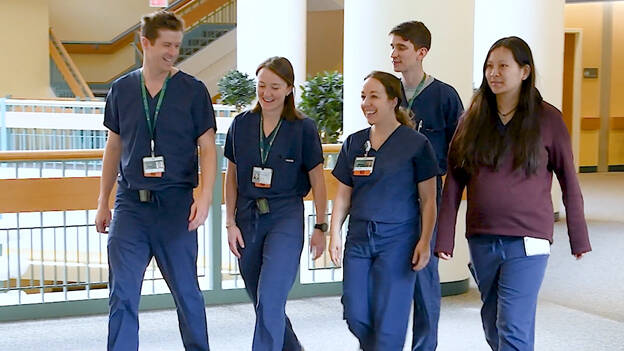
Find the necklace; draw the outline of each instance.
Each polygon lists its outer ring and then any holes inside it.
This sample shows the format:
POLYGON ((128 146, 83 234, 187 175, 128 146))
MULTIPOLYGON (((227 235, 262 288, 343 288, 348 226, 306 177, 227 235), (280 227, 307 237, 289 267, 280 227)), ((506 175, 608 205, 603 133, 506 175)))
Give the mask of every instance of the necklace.
POLYGON ((498 112, 500 116, 505 117, 509 116, 511 114, 516 111, 517 106, 515 107, 506 113, 500 112, 500 111, 498 112))

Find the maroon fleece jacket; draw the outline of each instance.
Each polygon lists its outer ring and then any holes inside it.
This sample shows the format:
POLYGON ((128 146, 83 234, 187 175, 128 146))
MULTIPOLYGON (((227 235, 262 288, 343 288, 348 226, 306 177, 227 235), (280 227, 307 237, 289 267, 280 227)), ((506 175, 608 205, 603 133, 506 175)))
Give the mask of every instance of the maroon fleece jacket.
POLYGON ((501 159, 498 171, 482 166, 474 176, 468 176, 460 170, 452 170, 450 166, 444 186, 438 223, 438 230, 435 253, 443 252, 452 255, 454 245, 455 227, 458 209, 464 188, 467 187, 466 237, 478 234, 488 234, 510 236, 526 236, 546 239, 552 242, 554 219, 551 197, 552 173, 555 173, 561 186, 571 249, 573 255, 591 251, 584 211, 583 200, 573 160, 570 138, 560 111, 543 101, 537 110, 540 120, 541 138, 543 147, 540 156, 540 165, 536 173, 528 176, 522 167, 513 170, 513 157, 510 151, 501 159))

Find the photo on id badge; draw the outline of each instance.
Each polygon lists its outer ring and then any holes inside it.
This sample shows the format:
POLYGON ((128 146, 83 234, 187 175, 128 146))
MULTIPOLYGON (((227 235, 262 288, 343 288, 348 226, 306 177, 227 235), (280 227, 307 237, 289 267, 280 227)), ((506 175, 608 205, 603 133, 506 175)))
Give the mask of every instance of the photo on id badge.
POLYGON ((270 188, 271 186, 272 175, 273 171, 271 168, 253 167, 252 176, 252 182, 255 187, 262 188, 270 188))
POLYGON ((354 162, 353 175, 358 176, 369 176, 373 171, 375 157, 356 157, 354 162))
POLYGON ((155 156, 157 157, 151 156, 153 157, 143 157, 143 168, 145 177, 161 177, 165 170, 164 160, 164 156, 155 156))

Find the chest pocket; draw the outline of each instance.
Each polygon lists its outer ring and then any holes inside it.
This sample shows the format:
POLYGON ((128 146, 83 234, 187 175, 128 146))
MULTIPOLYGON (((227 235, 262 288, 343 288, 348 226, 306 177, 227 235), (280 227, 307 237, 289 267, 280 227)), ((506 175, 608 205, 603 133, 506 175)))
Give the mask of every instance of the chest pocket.
POLYGON ((274 190, 285 191, 292 190, 296 186, 301 167, 300 162, 300 158, 293 151, 288 151, 286 152, 281 152, 275 156, 277 156, 273 165, 275 173, 274 178, 274 190))

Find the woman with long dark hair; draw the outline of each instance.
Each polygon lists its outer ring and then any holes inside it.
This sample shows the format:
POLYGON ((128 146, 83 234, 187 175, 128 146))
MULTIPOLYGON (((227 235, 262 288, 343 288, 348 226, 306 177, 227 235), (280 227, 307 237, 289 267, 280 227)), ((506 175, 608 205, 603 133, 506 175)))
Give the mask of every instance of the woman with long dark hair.
POLYGON ((346 217, 350 215, 344 255, 344 270, 343 293, 344 316, 351 331, 359 340, 360 348, 365 351, 390 350, 403 350, 417 270, 424 269, 430 258, 430 243, 436 215, 436 178, 438 167, 433 148, 426 137, 414 130, 412 121, 407 111, 401 107, 401 84, 398 78, 388 73, 376 71, 366 77, 361 96, 362 112, 371 126, 347 137, 340 152, 333 174, 339 180, 331 220, 330 256, 336 265, 340 265, 342 250, 341 228, 346 217))
POLYGON ((295 108, 293 87, 295 79, 292 64, 285 57, 271 57, 257 67, 257 103, 254 108, 235 117, 228 131, 224 153, 228 161, 225 184, 226 225, 230 250, 239 260, 239 265, 246 289, 255 306, 256 320, 252 350, 273 351, 291 350, 298 351, 302 348, 285 313, 286 299, 298 271, 303 242, 304 217, 303 197, 312 189, 317 216, 317 223, 310 241, 310 247, 315 260, 325 249, 326 215, 326 194, 323 170, 323 157, 321 143, 314 121, 305 117, 295 108))
POLYGON ((552 174, 556 174, 562 189, 572 254, 578 259, 591 250, 583 209, 583 200, 576 174, 569 135, 559 110, 543 100, 535 85, 535 67, 531 51, 526 42, 517 37, 506 37, 495 42, 489 51, 483 66, 483 80, 460 124, 450 145, 448 174, 444 187, 438 223, 438 234, 435 253, 447 261, 452 256, 457 212, 464 188, 467 188, 467 209, 466 228, 471 260, 469 267, 478 286, 483 304, 481 314, 486 339, 492 350, 533 350, 537 297, 544 276, 553 236, 553 208, 551 198, 552 174))

